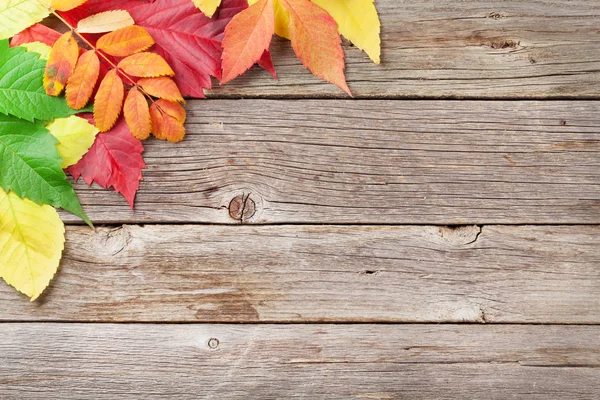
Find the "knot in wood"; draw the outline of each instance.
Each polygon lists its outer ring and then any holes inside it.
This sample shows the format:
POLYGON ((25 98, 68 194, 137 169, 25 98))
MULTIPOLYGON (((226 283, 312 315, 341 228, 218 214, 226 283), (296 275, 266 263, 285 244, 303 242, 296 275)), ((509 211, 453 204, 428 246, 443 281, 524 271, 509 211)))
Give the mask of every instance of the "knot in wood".
POLYGON ((256 210, 256 205, 254 201, 250 198, 250 194, 244 195, 237 196, 230 202, 229 207, 229 214, 231 218, 239 221, 244 222, 251 218, 255 214, 256 210))
POLYGON ((210 338, 207 343, 209 348, 214 350, 215 349, 219 346, 219 340, 216 338, 210 338))

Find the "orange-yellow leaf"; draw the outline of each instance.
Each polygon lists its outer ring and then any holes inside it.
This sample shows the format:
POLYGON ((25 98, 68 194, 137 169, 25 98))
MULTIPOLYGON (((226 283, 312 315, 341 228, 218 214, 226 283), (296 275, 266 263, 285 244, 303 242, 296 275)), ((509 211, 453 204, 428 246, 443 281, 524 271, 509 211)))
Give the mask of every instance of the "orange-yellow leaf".
POLYGON ((222 44, 224 50, 222 55, 223 67, 223 76, 220 84, 225 84, 243 73, 255 64, 269 47, 273 35, 275 30, 275 18, 273 0, 260 0, 245 10, 235 15, 231 21, 226 27, 222 44))
POLYGON ((124 87, 123 83, 115 70, 110 70, 103 79, 95 96, 94 111, 94 120, 98 129, 102 132, 110 130, 114 125, 121 111, 124 95, 124 87))
POLYGON ((294 51, 304 65, 315 75, 338 86, 347 93, 351 95, 345 79, 344 70, 344 53, 341 46, 341 40, 335 20, 324 10, 308 0, 279 0, 282 6, 290 14, 290 38, 294 51))
POLYGON ((61 36, 55 43, 50 53, 46 66, 44 74, 44 87, 47 94, 51 96, 57 96, 61 94, 69 78, 73 72, 79 56, 79 48, 71 30, 61 36))
POLYGON ((66 88, 66 99, 69 107, 78 110, 82 108, 88 103, 99 76, 100 68, 100 62, 95 50, 90 50, 81 55, 76 65, 74 72, 68 80, 66 88))
POLYGON ((143 77, 173 76, 175 73, 164 59, 160 56, 153 53, 145 52, 141 53, 135 54, 125 58, 119 62, 118 67, 128 74, 137 77, 143 77))
POLYGON ((158 77, 154 78, 142 78, 137 81, 138 85, 142 87, 145 92, 150 95, 158 98, 173 101, 185 102, 175 82, 170 77, 158 77))
POLYGON ((149 108, 147 101, 143 93, 135 86, 129 91, 124 103, 123 111, 126 122, 133 136, 140 140, 147 139, 152 129, 149 108))
POLYGON ((117 57, 126 57, 145 50, 152 46, 155 42, 145 28, 136 25, 132 25, 114 31, 104 35, 97 41, 96 47, 100 50, 110 55, 117 57))
POLYGON ((58 11, 62 11, 63 12, 68 11, 77 7, 78 7, 86 2, 88 0, 52 0, 50 3, 50 7, 58 11))
POLYGON ((183 108, 180 104, 161 99, 153 103, 150 107, 150 113, 152 124, 152 132, 157 139, 163 140, 167 140, 171 142, 180 142, 185 137, 185 129, 184 124, 186 116, 185 110, 183 108))

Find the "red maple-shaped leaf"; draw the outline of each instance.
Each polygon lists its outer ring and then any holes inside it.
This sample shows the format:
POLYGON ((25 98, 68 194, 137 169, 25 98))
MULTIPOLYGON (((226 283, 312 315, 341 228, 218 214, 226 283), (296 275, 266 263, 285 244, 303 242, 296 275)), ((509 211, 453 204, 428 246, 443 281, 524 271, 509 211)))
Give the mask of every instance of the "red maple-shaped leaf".
POLYGON ((11 39, 11 47, 19 46, 23 44, 34 42, 42 42, 52 47, 62 34, 52 29, 40 24, 35 24, 16 35, 11 39))
MULTIPOLYGON (((144 148, 139 140, 134 138, 122 117, 110 131, 98 134, 93 145, 85 156, 76 164, 68 168, 68 172, 77 180, 81 176, 89 186, 93 181, 106 188, 112 187, 125 198, 133 209, 135 196, 142 178, 142 171, 146 166, 141 154, 144 148)), ((85 116, 88 120, 92 121, 91 116, 85 116)))
POLYGON ((190 0, 163 0, 151 2, 144 0, 88 0, 85 4, 61 15, 72 24, 95 13, 119 9, 128 11, 137 25, 144 27, 150 33, 156 44, 151 50, 164 58, 176 73, 174 79, 183 95, 198 98, 204 97, 203 88, 208 89, 212 88, 211 76, 221 79, 221 43, 226 26, 233 17, 248 6, 246 0, 223 0, 219 9, 211 18, 206 17, 190 0))

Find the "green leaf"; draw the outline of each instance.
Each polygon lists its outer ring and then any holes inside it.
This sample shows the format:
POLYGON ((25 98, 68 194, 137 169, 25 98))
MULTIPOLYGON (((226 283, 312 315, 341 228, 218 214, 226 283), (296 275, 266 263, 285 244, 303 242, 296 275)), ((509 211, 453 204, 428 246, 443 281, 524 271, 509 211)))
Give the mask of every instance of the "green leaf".
POLYGON ((71 184, 60 166, 62 160, 56 148, 57 139, 48 132, 43 123, 32 123, 10 116, 0 115, 0 186, 6 191, 11 190, 21 198, 25 197, 39 204, 47 204, 67 210, 83 219, 91 227, 91 223, 85 214, 71 184))
POLYGON ((1 40, 0 45, 0 113, 11 115, 33 122, 35 119, 49 121, 59 117, 65 117, 79 112, 68 107, 65 99, 61 97, 51 97, 46 94, 43 85, 43 77, 46 61, 38 59, 38 54, 28 52, 22 47, 9 48, 7 40, 1 40))

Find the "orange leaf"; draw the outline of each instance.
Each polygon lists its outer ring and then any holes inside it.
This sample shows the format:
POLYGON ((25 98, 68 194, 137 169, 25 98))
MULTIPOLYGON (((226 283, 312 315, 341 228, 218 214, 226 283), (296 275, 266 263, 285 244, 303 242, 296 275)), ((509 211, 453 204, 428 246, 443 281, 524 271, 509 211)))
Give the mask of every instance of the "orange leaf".
POLYGON ((161 99, 153 103, 150 107, 150 113, 152 124, 152 132, 157 139, 163 140, 167 140, 171 142, 180 142, 185 137, 185 129, 184 124, 186 116, 185 110, 180 104, 161 99))
POLYGON ((140 140, 147 139, 152 129, 149 108, 147 101, 143 93, 135 86, 129 91, 129 92, 125 100, 123 108, 124 116, 127 124, 133 136, 140 140))
POLYGON ((69 107, 78 110, 82 108, 88 103, 99 76, 100 68, 100 62, 96 53, 94 50, 89 50, 81 55, 77 63, 74 71, 68 80, 66 88, 66 97, 69 107))
POLYGON ((338 86, 347 93, 351 95, 344 76, 344 53, 341 46, 341 40, 335 20, 324 10, 307 0, 279 0, 282 6, 290 14, 290 39, 295 53, 305 66, 315 75, 338 86))
POLYGON ((51 8, 56 9, 54 10, 65 12, 80 6, 80 5, 84 4, 87 0, 52 0, 50 4, 51 8))
POLYGON ((273 0, 260 0, 245 10, 235 15, 226 28, 222 45, 224 50, 222 55, 223 65, 223 76, 221 82, 222 85, 232 80, 236 77, 242 74, 260 60, 263 54, 269 47, 273 35, 275 31, 275 17, 273 0))
POLYGON ((61 36, 55 43, 50 53, 44 73, 44 85, 46 93, 51 96, 57 96, 61 94, 69 78, 73 72, 79 56, 79 47, 70 30, 61 36))
POLYGON ((172 76, 175 74, 174 72, 165 60, 159 55, 152 53, 145 52, 143 53, 135 54, 125 58, 119 62, 118 67, 128 74, 137 77, 143 77, 172 76))
POLYGON ((141 26, 132 25, 132 26, 125 27, 104 35, 97 42, 96 47, 108 54, 117 57, 126 57, 147 49, 155 43, 153 39, 147 31, 141 26))
POLYGON ((94 119, 97 127, 101 132, 105 132, 111 129, 114 125, 120 113, 123 104, 124 92, 124 85, 117 73, 116 70, 110 70, 106 75, 102 81, 95 97, 94 110, 94 119))
POLYGON ((177 101, 185 103, 185 102, 175 82, 170 77, 158 77, 156 78, 143 78, 138 81, 138 85, 142 87, 145 92, 152 96, 171 101, 177 101))

